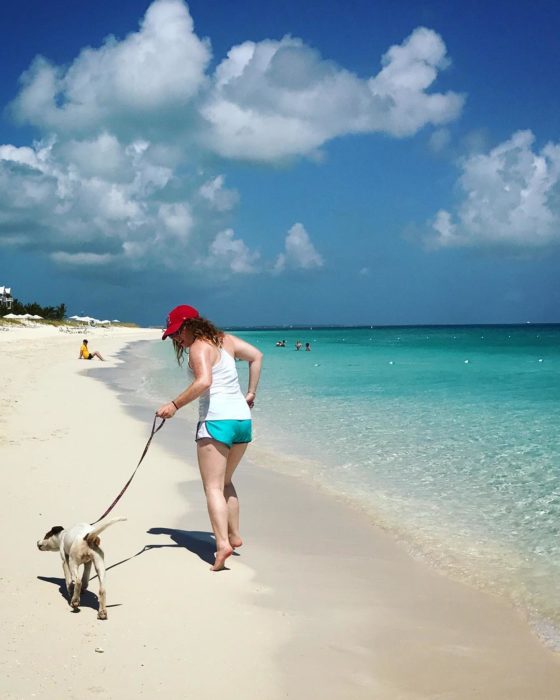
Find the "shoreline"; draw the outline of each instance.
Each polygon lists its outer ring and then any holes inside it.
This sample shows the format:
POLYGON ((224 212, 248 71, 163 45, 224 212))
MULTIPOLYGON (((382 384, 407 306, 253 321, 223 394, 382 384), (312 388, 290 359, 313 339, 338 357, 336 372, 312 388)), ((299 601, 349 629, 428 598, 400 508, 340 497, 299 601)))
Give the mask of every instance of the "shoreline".
MULTIPOLYGON (((521 598, 518 591, 523 591, 523 581, 519 580, 516 587, 511 579, 492 576, 487 568, 475 568, 474 556, 462 558, 456 544, 459 539, 465 552, 478 551, 481 558, 491 558, 498 549, 503 557, 520 558, 520 553, 513 550, 506 551, 500 542, 474 540, 475 533, 461 533, 460 528, 452 529, 453 523, 447 523, 445 529, 453 531, 454 547, 448 544, 442 528, 438 541, 411 530, 404 513, 402 520, 383 508, 384 503, 373 500, 373 494, 369 498, 363 493, 352 492, 346 485, 333 479, 323 461, 324 453, 301 454, 301 436, 287 434, 284 426, 276 426, 272 442, 270 427, 273 423, 271 415, 264 415, 258 411, 263 406, 258 406, 254 415, 256 439, 248 451, 249 459, 278 474, 290 477, 329 498, 334 498, 346 508, 364 515, 372 526, 384 532, 411 557, 450 580, 501 600, 523 618, 524 622, 545 647, 556 653, 560 652, 560 629, 553 614, 546 616, 546 610, 531 607, 529 598, 521 598), (263 432, 263 422, 269 426, 263 432), (282 452, 282 443, 287 446, 282 452)), ((146 350, 140 350, 137 343, 123 350, 122 357, 127 366, 127 373, 135 376, 138 382, 148 362, 153 360, 157 376, 161 376, 161 354, 151 352, 146 342, 146 350)), ((125 380, 123 387, 118 384, 123 381, 123 373, 117 372, 114 387, 124 388, 121 396, 125 402, 131 382, 125 380)), ((193 413, 189 429, 192 434, 197 420, 194 406, 182 410, 193 413)), ((178 386, 168 386, 166 377, 164 392, 175 391, 178 386)), ((148 387, 153 390, 155 383, 151 380, 148 387)), ((151 399, 151 403, 156 403, 164 398, 151 399)), ((177 373, 177 382, 183 380, 177 373)), ((170 355, 169 362, 175 364, 170 355)), ((154 376, 148 369, 147 375, 154 376)))
MULTIPOLYGON (((282 492, 289 504, 301 498, 304 502, 300 513, 306 513, 310 508, 324 513, 324 519, 328 519, 334 508, 338 514, 337 522, 353 523, 351 527, 363 529, 374 537, 377 544, 388 549, 391 556, 396 554, 427 574, 443 581, 443 585, 457 586, 469 598, 490 601, 502 608, 502 612, 520 621, 523 629, 533 641, 557 662, 560 658, 545 643, 528 620, 524 609, 517 607, 507 598, 482 589, 451 574, 410 549, 410 542, 398 538, 398 532, 375 521, 374 515, 358 500, 346 495, 342 495, 334 489, 310 478, 310 474, 296 475, 271 463, 275 453, 266 446, 250 446, 237 479, 242 479, 242 472, 251 472, 247 477, 249 482, 263 480, 262 491, 270 490, 269 480, 274 480, 275 488, 282 492)), ((183 409, 188 415, 182 416, 187 430, 171 444, 166 447, 177 456, 184 452, 185 446, 192 446, 192 460, 195 456, 193 435, 197 419, 197 414, 194 406, 183 409)), ((119 392, 121 399, 127 403, 129 411, 137 420, 142 409, 126 401, 129 392, 121 385, 112 384, 111 388, 119 392)), ((272 566, 266 573, 267 587, 275 588, 274 580, 278 576, 272 566)), ((261 534, 267 525, 259 518, 267 516, 260 513, 255 525, 261 534)), ((124 359, 133 352, 133 345, 129 345, 121 352, 124 359)), ((242 483, 243 492, 247 489, 254 491, 254 485, 242 483)), ((259 566, 257 578, 267 567, 259 566)), ((304 609, 312 603, 308 600, 300 609, 304 609)), ((369 547, 365 537, 363 551, 369 547)), ((285 519, 293 520, 293 511, 285 519)), ((298 459, 295 454, 286 459, 298 459)), ((313 692, 311 683, 308 692, 313 692)), ((335 683, 334 677, 329 684, 335 683)), ((346 634, 353 634, 349 629, 346 634)), ((349 588, 353 585, 349 580, 349 588)))
MULTIPOLYGON (((196 467, 194 442, 188 419, 173 419, 158 434, 138 475, 113 513, 127 515, 130 521, 111 529, 103 539, 108 567, 108 622, 98 622, 91 607, 84 605, 79 616, 71 614, 57 589, 62 571, 55 555, 33 551, 33 542, 49 527, 52 513, 68 522, 95 516, 111 501, 131 473, 149 433, 148 409, 135 407, 88 370, 93 364, 96 376, 104 365, 77 361, 76 337, 49 343, 18 342, 8 349, 0 337, 0 359, 8 365, 3 377, 3 413, 0 431, 3 464, 11 464, 2 498, 2 523, 8 528, 15 499, 21 524, 5 557, 7 575, 1 582, 5 602, 9 602, 5 638, 3 697, 58 697, 65 686, 69 697, 151 697, 161 691, 178 698, 189 692, 202 699, 233 689, 243 698, 307 697, 311 693, 330 698, 416 699, 489 697, 499 699, 553 698, 560 683, 559 657, 543 647, 516 612, 500 600, 450 580, 410 557, 388 534, 371 525, 366 516, 294 477, 279 474, 248 456, 237 476, 245 544, 224 573, 209 573, 207 561, 212 545, 204 500, 196 467), (55 659, 75 657, 62 671, 55 659), (81 687, 83 677, 92 678, 90 687, 81 687), (94 654, 95 645, 105 649, 105 654, 94 654), (25 654, 25 667, 14 663, 25 654)), ((101 352, 110 343, 113 356, 135 338, 133 332, 107 338, 99 334, 101 352)), ((137 338, 159 336, 157 331, 136 330, 137 338)))

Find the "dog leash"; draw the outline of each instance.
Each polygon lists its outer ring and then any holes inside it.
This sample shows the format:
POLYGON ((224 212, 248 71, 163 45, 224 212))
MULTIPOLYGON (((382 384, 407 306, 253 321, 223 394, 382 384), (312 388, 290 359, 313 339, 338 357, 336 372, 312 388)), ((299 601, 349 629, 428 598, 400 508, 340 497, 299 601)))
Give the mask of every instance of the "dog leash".
POLYGON ((95 521, 90 525, 93 525, 97 523, 107 516, 118 502, 129 486, 148 451, 149 447, 154 436, 163 426, 166 420, 167 419, 162 419, 160 424, 156 429, 156 424, 157 416, 154 416, 154 419, 150 436, 146 444, 140 459, 134 471, 125 485, 107 510, 95 521))

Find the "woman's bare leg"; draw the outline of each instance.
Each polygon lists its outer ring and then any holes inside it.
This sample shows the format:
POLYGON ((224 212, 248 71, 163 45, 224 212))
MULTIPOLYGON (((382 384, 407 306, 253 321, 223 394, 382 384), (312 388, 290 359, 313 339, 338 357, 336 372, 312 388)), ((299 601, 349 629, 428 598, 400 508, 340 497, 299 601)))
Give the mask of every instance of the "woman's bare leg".
POLYGON ((228 535, 230 544, 234 548, 240 547, 243 543, 239 531, 239 504, 237 494, 234 486, 231 480, 234 472, 245 452, 249 443, 234 444, 230 449, 227 461, 225 477, 224 494, 227 506, 228 514, 228 535))
POLYGON ((216 558, 212 570, 217 571, 224 568, 224 561, 234 552, 228 537, 228 508, 224 492, 226 471, 229 449, 225 444, 207 438, 197 441, 197 450, 198 462, 204 488, 211 525, 216 539, 216 558))
POLYGON ((92 353, 92 356, 97 357, 102 361, 104 361, 104 359, 98 351, 96 351, 92 353))

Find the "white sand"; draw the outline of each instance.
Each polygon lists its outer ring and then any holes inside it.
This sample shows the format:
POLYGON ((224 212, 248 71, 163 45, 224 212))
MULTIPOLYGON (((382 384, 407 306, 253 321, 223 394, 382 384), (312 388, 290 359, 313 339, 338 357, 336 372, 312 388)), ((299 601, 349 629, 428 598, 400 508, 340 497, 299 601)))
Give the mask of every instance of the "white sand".
POLYGON ((241 465, 237 483, 242 505, 242 530, 246 543, 224 573, 209 572, 209 529, 187 413, 167 423, 156 438, 131 487, 111 514, 129 517, 101 535, 109 569, 107 581, 108 622, 96 620, 97 580, 93 580, 79 613, 72 613, 63 595, 62 571, 58 554, 38 552, 34 543, 52 526, 96 519, 111 502, 135 467, 149 433, 148 415, 141 421, 130 416, 114 392, 88 374, 115 365, 115 353, 128 341, 159 338, 159 331, 122 329, 88 331, 89 345, 108 357, 108 363, 77 361, 81 337, 63 334, 50 327, 0 332, 0 461, 3 477, 0 504, 4 549, 1 562, 2 637, 0 659, 0 698, 179 698, 213 699, 225 694, 238 698, 375 698, 379 700, 445 699, 552 700, 560 696, 560 660, 535 639, 523 619, 502 602, 448 580, 411 559, 388 536, 371 526, 364 516, 307 485, 248 462, 241 465), (169 446, 184 443, 184 456, 179 459, 169 446))

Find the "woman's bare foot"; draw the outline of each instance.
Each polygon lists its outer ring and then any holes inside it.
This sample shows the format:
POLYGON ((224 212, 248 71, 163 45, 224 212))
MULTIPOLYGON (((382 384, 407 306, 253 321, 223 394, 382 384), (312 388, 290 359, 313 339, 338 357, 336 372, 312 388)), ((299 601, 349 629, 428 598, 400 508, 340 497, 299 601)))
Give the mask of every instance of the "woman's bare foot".
POLYGON ((229 546, 222 549, 220 549, 216 552, 215 561, 214 565, 211 568, 212 571, 217 571, 221 570, 225 568, 225 560, 233 554, 233 546, 229 546))
POLYGON ((240 547, 243 545, 243 541, 239 535, 234 535, 230 534, 228 537, 230 545, 235 549, 240 547))

